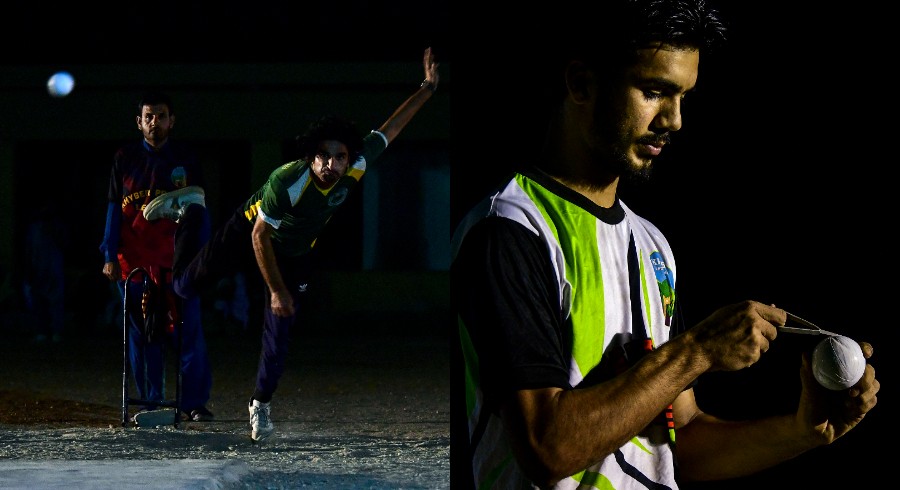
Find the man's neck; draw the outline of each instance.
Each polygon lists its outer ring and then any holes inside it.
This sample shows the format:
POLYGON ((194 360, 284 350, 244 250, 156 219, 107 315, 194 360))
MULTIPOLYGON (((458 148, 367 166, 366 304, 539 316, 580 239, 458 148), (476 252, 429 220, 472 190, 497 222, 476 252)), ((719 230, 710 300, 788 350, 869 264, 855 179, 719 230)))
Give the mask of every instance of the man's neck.
POLYGON ((598 185, 568 178, 564 176, 558 175, 551 171, 545 170, 550 176, 563 185, 584 196, 599 206, 604 208, 608 208, 612 207, 615 201, 618 182, 620 178, 616 177, 606 185, 598 185))
POLYGON ((577 152, 573 153, 570 146, 555 144, 553 138, 548 140, 538 164, 540 169, 565 186, 584 196, 599 206, 606 208, 612 207, 615 201, 620 176, 600 172, 597 167, 592 164, 588 155, 577 152))

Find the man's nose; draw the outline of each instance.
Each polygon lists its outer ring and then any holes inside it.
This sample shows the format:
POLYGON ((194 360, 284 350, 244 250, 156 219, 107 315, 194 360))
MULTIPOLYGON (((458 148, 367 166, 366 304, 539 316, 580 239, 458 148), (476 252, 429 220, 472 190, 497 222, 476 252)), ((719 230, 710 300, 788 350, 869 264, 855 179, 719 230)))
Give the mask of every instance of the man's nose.
POLYGON ((658 127, 671 131, 676 131, 680 130, 682 126, 681 105, 681 98, 674 98, 661 106, 660 110, 655 121, 658 127))

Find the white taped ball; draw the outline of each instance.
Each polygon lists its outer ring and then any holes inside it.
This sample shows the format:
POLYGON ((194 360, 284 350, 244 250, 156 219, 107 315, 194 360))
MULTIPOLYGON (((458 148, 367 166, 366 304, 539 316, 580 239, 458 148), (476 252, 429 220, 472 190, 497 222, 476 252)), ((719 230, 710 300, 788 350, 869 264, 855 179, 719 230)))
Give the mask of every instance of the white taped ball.
POLYGON ((65 97, 73 90, 75 83, 74 78, 69 72, 61 71, 52 75, 47 82, 47 89, 49 94, 54 97, 65 97))
POLYGON ((833 390, 843 390, 855 385, 861 378, 865 369, 866 361, 860 345, 849 337, 834 335, 823 339, 815 348, 812 355, 812 363, 813 373, 817 381, 826 388, 833 390))

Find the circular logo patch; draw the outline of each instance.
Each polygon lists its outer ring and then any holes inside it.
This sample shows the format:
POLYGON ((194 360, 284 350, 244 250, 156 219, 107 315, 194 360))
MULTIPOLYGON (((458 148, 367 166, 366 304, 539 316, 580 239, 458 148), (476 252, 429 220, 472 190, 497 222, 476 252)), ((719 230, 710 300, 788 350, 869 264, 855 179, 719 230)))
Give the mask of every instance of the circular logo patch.
POLYGON ((327 202, 328 202, 328 205, 333 207, 341 204, 346 198, 348 194, 348 189, 344 187, 340 187, 329 194, 327 202))

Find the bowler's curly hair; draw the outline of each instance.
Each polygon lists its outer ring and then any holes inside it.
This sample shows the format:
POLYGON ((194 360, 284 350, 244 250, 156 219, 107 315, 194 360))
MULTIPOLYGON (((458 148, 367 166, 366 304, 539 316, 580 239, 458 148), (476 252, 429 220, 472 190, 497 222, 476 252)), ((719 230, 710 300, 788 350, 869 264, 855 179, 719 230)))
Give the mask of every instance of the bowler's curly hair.
POLYGON ((318 151, 318 147, 321 142, 327 140, 333 140, 341 142, 347 147, 351 164, 356 160, 362 150, 363 140, 361 133, 354 122, 334 115, 327 115, 310 124, 305 132, 296 138, 297 146, 301 159, 312 160, 318 151))

